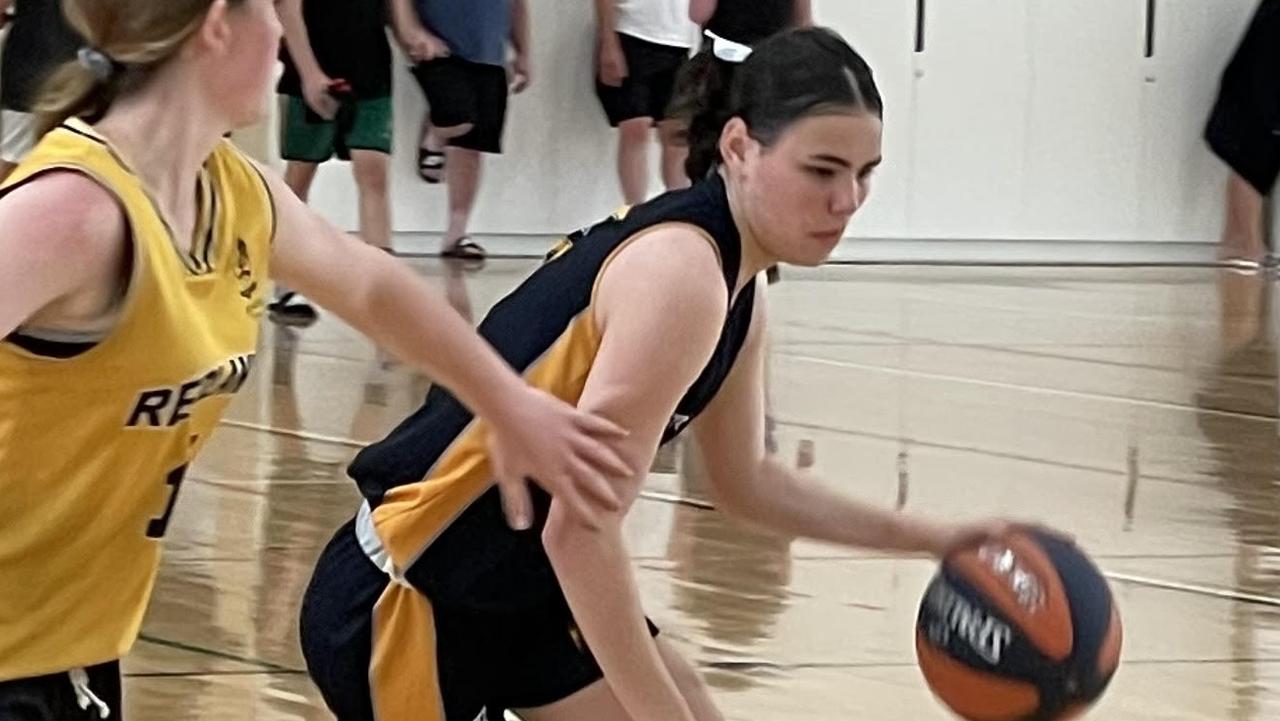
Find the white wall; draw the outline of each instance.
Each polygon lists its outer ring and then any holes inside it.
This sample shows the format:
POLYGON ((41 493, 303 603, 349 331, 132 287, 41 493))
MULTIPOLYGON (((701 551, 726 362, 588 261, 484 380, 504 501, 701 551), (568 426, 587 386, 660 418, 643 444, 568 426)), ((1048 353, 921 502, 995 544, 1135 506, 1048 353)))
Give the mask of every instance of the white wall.
MULTIPOLYGON (((1154 57, 1144 57, 1146 0, 927 0, 925 51, 914 52, 916 0, 814 0, 817 22, 837 27, 874 66, 886 100, 885 165, 876 178, 873 199, 851 226, 850 236, 889 238, 1057 239, 1091 241, 1213 241, 1219 228, 1224 170, 1199 139, 1221 72, 1257 0, 1159 0, 1154 57)), ((545 235, 565 232, 608 213, 620 202, 613 162, 613 138, 595 98, 592 81, 592 10, 587 0, 532 0, 534 87, 511 101, 504 156, 490 159, 472 228, 476 233, 545 235)), ((414 153, 423 100, 410 75, 396 67, 396 150, 393 167, 395 227, 400 232, 434 232, 443 228, 446 190, 417 180, 414 153)), ((355 195, 347 166, 332 163, 321 172, 313 198, 315 205, 345 227, 355 227, 355 195)))

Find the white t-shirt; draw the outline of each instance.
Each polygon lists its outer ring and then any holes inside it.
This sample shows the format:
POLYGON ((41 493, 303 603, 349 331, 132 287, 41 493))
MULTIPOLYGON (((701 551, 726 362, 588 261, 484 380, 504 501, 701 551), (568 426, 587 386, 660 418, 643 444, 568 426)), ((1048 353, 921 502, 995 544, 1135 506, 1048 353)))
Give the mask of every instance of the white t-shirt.
POLYGON ((695 44, 699 33, 697 26, 688 18, 689 0, 616 0, 616 30, 621 33, 653 43, 675 47, 690 48, 695 44))

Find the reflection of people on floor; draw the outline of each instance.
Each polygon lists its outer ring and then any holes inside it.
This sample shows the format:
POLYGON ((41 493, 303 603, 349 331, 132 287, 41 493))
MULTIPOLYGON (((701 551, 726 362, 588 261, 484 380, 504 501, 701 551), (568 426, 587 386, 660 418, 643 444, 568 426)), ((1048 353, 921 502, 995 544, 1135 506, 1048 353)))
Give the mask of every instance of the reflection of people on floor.
MULTIPOLYGON (((1280 596, 1280 563, 1272 553, 1280 546, 1280 495, 1275 484, 1280 475, 1280 426, 1277 422, 1277 356, 1270 280, 1257 272, 1248 274, 1224 270, 1219 273, 1218 288, 1221 306, 1221 357, 1208 371, 1194 401, 1199 408, 1198 425, 1210 447, 1208 473, 1230 498, 1220 512, 1224 523, 1235 535, 1234 583, 1237 591, 1273 597, 1280 596)), ((1232 604, 1228 630, 1234 658, 1257 658, 1271 642, 1257 634, 1273 634, 1280 629, 1280 617, 1271 608, 1238 601, 1232 604)), ((1265 716, 1254 693, 1264 682, 1253 663, 1241 662, 1233 665, 1233 686, 1237 693, 1230 718, 1262 720, 1265 716)))
POLYGON ((454 259, 444 259, 443 261, 445 295, 448 301, 461 316, 474 325, 474 312, 467 288, 464 270, 466 266, 464 262, 454 259))
POLYGON ((318 550, 327 542, 332 523, 348 515, 356 500, 345 482, 343 472, 347 461, 355 450, 306 440, 286 433, 304 429, 300 398, 307 385, 298 376, 299 332, 286 326, 265 326, 263 339, 268 345, 270 362, 266 425, 286 432, 265 434, 257 455, 267 463, 255 473, 263 481, 259 490, 263 499, 259 516, 258 582, 254 588, 254 644, 251 652, 263 660, 294 668, 300 663, 296 620, 299 602, 310 576, 310 567, 318 550))
MULTIPOLYGON (((678 505, 675 509, 668 554, 672 562, 674 610, 699 623, 694 631, 705 645, 693 655, 711 687, 732 690, 755 685, 751 669, 718 668, 714 662, 727 656, 757 658, 756 647, 773 636, 778 617, 786 609, 792 572, 791 539, 743 523, 718 512, 678 505)), ((708 496, 705 473, 695 444, 685 443, 683 449, 680 477, 680 497, 702 499, 708 496)))

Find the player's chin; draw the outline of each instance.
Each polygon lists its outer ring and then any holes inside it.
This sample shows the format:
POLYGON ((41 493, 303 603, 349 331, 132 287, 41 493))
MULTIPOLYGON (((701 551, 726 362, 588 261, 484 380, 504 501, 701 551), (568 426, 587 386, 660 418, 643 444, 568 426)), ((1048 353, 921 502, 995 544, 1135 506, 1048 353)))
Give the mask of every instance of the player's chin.
POLYGON ((230 131, 244 130, 258 125, 269 119, 270 115, 268 107, 265 103, 246 103, 244 107, 232 117, 230 131))
POLYGON ((782 261, 790 265, 802 267, 814 267, 819 266, 829 261, 830 257, 838 246, 842 238, 843 232, 830 231, 826 232, 809 233, 792 244, 782 261))

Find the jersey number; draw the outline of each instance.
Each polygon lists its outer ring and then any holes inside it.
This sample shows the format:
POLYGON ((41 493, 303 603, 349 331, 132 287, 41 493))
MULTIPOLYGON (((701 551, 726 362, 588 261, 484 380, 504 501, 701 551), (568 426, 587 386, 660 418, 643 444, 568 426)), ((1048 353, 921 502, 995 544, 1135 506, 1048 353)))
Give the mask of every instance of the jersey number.
POLYGON ((149 521, 146 534, 148 538, 157 539, 163 538, 175 507, 180 488, 189 465, 185 464, 169 472, 165 484, 172 487, 167 505, 163 514, 149 521))

